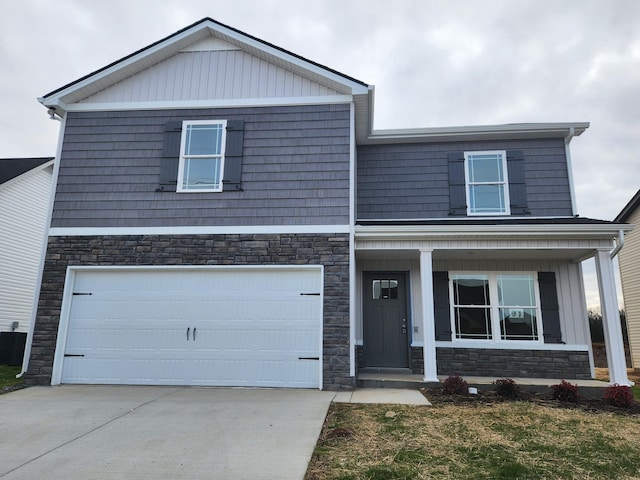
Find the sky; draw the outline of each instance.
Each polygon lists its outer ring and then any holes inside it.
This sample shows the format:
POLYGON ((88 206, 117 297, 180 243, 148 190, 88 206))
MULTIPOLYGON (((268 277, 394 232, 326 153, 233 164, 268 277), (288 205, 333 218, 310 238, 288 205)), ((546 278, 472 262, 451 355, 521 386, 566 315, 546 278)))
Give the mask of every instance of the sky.
MULTIPOLYGON (((342 0, 172 0, 3 0, 0 28, 0 158, 54 156, 60 123, 48 119, 45 108, 37 102, 37 98, 127 55, 205 17, 209 17, 375 86, 374 129, 409 128, 540 122, 591 122, 590 128, 570 143, 578 212, 583 217, 612 220, 640 187, 640 154, 635 143, 640 135, 640 1, 636 0, 342 0)), ((585 265, 588 305, 596 303, 593 265, 585 265)))

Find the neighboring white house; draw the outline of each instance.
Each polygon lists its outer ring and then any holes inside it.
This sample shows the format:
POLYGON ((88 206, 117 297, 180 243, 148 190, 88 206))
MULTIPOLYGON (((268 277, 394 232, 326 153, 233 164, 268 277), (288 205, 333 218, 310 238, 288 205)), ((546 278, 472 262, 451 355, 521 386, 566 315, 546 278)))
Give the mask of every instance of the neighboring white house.
POLYGON ((31 315, 48 215, 53 173, 53 158, 19 158, 17 159, 0 159, 0 332, 12 331, 28 332, 31 315))
POLYGON ((635 194, 614 220, 616 222, 624 222, 637 225, 633 231, 625 235, 624 247, 619 254, 620 273, 623 292, 626 317, 633 368, 640 368, 640 228, 637 227, 640 222, 640 189, 635 194))

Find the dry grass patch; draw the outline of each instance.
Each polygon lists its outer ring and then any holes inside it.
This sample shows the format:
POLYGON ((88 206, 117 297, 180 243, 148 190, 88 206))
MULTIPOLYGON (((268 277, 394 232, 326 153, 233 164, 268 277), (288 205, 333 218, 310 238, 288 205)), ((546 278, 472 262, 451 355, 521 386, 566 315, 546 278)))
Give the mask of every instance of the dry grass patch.
POLYGON ((347 479, 357 480, 465 478, 483 479, 584 478, 640 478, 640 418, 610 413, 593 413, 555 408, 523 402, 508 402, 488 405, 444 405, 432 407, 338 404, 332 404, 306 476, 306 480, 347 479))

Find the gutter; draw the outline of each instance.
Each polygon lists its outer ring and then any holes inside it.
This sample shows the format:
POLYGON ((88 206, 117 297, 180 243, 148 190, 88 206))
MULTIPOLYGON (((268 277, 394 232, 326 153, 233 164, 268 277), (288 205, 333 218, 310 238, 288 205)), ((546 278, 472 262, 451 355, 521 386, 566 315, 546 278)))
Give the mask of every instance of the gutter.
POLYGON ((606 237, 610 238, 617 231, 632 230, 632 225, 621 228, 617 225, 615 231, 611 226, 587 224, 583 225, 493 225, 480 226, 456 225, 431 225, 427 226, 419 225, 368 226, 356 225, 356 238, 368 238, 411 237, 419 237, 427 235, 445 237, 476 237, 499 236, 540 236, 544 237, 573 236, 596 238, 606 237))
MULTIPOLYGON (((55 156, 53 162, 54 169, 53 174, 46 222, 40 254, 40 263, 36 283, 36 287, 32 303, 30 322, 24 351, 21 371, 15 378, 21 378, 28 370, 37 315, 40 294, 49 236, 55 197, 56 193, 62 148, 62 142, 66 127, 66 116, 60 119, 60 125, 58 135, 58 142, 55 156)), ((59 120, 55 115, 48 114, 52 120, 59 120)))

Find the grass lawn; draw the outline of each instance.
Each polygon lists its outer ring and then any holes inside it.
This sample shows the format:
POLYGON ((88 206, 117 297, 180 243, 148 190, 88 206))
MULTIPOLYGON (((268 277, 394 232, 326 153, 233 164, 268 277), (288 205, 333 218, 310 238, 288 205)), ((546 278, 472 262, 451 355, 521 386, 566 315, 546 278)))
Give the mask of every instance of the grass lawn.
POLYGON ((22 367, 16 366, 12 366, 0 365, 0 390, 4 387, 22 384, 23 380, 21 379, 15 379, 16 375, 20 373, 22 367))
POLYGON ((503 403, 468 405, 437 405, 430 407, 352 404, 332 404, 305 478, 309 480, 354 480, 471 478, 476 479, 621 479, 640 478, 640 417, 615 413, 594 413, 587 411, 560 408, 520 401, 503 403))

